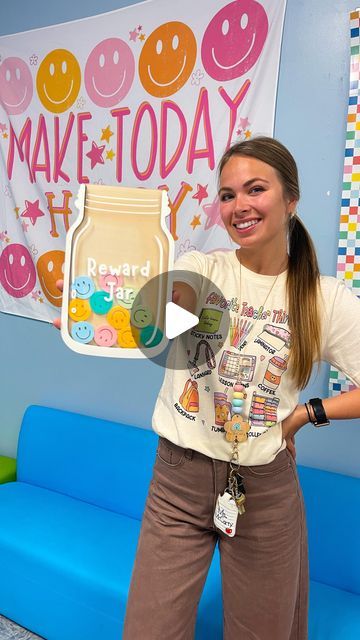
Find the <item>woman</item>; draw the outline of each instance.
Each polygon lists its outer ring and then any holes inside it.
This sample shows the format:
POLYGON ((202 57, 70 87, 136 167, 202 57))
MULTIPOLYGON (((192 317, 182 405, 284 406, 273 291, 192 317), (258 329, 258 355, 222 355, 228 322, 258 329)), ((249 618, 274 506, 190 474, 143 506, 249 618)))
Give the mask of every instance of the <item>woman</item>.
MULTIPOLYGON (((220 311, 226 301, 234 331, 223 336, 216 364, 197 384, 186 364, 193 354, 194 340, 186 352, 180 342, 173 349, 178 367, 167 370, 154 412, 153 427, 160 436, 158 452, 144 516, 132 580, 123 635, 123 640, 189 640, 193 637, 197 606, 215 546, 219 544, 222 572, 225 640, 306 640, 308 583, 306 531, 302 499, 294 461, 286 445, 300 428, 309 422, 319 426, 333 420, 360 417, 360 388, 333 398, 312 399, 305 405, 298 405, 298 392, 308 383, 314 363, 322 359, 337 366, 360 387, 360 331, 360 301, 336 278, 320 277, 313 243, 295 211, 300 194, 296 164, 288 150, 273 138, 259 137, 233 145, 222 157, 219 167, 219 191, 221 219, 230 237, 238 246, 235 252, 187 253, 175 266, 182 272, 174 287, 174 302, 195 313, 208 309, 220 311), (204 288, 210 280, 224 293, 221 301, 204 288), (215 400, 221 397, 223 406, 216 413, 215 400), (246 359, 246 376, 242 363, 246 359)), ((194 332, 195 339, 210 342, 210 334, 194 332)))

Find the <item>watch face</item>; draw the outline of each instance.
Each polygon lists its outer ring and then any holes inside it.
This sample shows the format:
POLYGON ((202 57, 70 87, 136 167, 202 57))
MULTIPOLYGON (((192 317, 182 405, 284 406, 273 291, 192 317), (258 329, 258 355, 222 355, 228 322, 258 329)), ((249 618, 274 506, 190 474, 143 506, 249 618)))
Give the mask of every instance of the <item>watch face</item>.
POLYGON ((314 426, 319 427, 328 426, 330 423, 330 421, 327 421, 323 422, 318 422, 314 423, 314 426))

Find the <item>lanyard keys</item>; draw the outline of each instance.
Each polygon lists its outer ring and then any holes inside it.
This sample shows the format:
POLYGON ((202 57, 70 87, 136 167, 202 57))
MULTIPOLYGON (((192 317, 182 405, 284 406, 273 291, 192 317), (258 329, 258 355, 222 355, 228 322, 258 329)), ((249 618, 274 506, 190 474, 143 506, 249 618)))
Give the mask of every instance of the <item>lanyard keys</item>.
POLYGON ((246 500, 244 483, 243 482, 243 477, 235 470, 237 469, 232 469, 229 476, 228 487, 228 492, 230 493, 234 500, 238 509, 239 514, 242 515, 245 513, 245 508, 244 504, 246 500))

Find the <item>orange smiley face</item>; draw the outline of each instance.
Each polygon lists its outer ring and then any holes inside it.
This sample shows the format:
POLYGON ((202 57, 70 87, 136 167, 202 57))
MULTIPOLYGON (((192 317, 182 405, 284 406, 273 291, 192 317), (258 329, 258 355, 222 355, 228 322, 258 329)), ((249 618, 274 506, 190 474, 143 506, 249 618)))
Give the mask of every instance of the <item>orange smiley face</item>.
POLYGON ((197 50, 196 39, 191 29, 185 23, 175 21, 163 24, 151 33, 145 42, 139 58, 139 76, 144 89, 154 97, 166 97, 175 93, 186 83, 195 65, 197 50))
POLYGON ((41 102, 46 109, 53 113, 61 113, 70 108, 76 99, 80 89, 81 79, 81 71, 78 61, 72 53, 64 49, 57 49, 50 52, 41 63, 37 75, 36 83, 38 95, 41 102))
POLYGON ((54 250, 45 253, 38 259, 36 267, 42 290, 48 301, 56 307, 61 307, 62 301, 62 294, 56 286, 56 281, 64 278, 63 269, 65 255, 64 251, 58 250, 54 250))

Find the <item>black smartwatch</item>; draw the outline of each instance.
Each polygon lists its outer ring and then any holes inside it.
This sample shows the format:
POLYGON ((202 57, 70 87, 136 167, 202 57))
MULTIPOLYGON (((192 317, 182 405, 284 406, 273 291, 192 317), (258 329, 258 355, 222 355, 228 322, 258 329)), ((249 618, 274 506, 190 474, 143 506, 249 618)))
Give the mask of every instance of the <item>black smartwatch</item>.
POLYGON ((313 422, 314 426, 319 427, 326 426, 330 424, 330 422, 327 417, 321 398, 313 398, 309 400, 309 404, 311 405, 315 418, 313 422))

